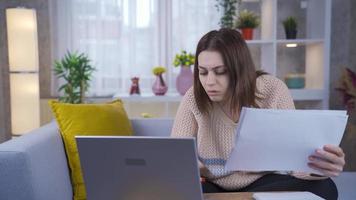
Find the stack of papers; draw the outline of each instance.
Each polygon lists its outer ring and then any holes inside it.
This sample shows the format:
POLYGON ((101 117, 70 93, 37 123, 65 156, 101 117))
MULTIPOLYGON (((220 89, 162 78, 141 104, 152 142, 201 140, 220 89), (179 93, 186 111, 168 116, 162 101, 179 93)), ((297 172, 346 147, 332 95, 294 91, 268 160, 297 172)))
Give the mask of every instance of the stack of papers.
POLYGON ((346 111, 316 110, 287 110, 265 109, 243 108, 240 117, 238 127, 236 131, 235 146, 225 166, 225 170, 236 171, 294 171, 321 174, 319 172, 308 167, 308 157, 315 152, 316 149, 321 148, 326 144, 339 145, 341 141, 346 125, 348 117, 346 111))
POLYGON ((258 192, 260 193, 255 193, 253 194, 253 198, 256 200, 322 200, 324 199, 312 193, 308 192, 258 192))

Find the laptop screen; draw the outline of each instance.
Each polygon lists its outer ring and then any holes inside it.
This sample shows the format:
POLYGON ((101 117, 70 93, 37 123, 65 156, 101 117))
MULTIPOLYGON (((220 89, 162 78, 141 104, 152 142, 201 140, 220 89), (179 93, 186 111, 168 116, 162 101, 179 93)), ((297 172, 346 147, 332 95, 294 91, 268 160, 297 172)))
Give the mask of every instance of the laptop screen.
POLYGON ((145 137, 97 136, 77 136, 76 138, 87 194, 87 200, 100 200, 104 199, 109 200, 157 200, 161 199, 180 200, 197 200, 202 199, 202 192, 200 182, 195 141, 193 138, 145 137))

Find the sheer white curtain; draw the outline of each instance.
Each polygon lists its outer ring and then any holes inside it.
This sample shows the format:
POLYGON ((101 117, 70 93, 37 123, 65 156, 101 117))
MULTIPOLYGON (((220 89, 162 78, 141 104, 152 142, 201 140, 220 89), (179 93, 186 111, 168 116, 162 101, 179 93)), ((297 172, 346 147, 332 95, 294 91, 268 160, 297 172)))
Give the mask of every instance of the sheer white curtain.
MULTIPOLYGON (((128 93, 131 83, 131 77, 139 75, 141 92, 151 92, 151 86, 154 80, 151 70, 155 65, 165 65, 168 69, 166 76, 170 92, 175 92, 175 78, 178 73, 178 69, 173 69, 172 62, 174 55, 183 49, 194 52, 199 38, 209 30, 218 28, 219 17, 214 6, 217 0, 194 1, 190 0, 57 0, 51 2, 52 29, 53 35, 53 57, 58 60, 65 54, 67 50, 87 53, 96 68, 88 96, 108 96, 117 93, 128 93)), ((59 83, 54 77, 53 93, 56 94, 59 83)))
MULTIPOLYGON (((172 41, 170 58, 174 58, 175 54, 180 52, 181 50, 185 50, 194 54, 199 40, 204 34, 210 31, 215 29, 219 29, 219 25, 220 15, 217 11, 215 5, 217 0, 172 0, 172 36, 171 41, 172 41)), ((170 67, 175 69, 170 74, 170 82, 173 87, 175 86, 175 79, 179 72, 180 68, 174 68, 170 62, 170 67)))

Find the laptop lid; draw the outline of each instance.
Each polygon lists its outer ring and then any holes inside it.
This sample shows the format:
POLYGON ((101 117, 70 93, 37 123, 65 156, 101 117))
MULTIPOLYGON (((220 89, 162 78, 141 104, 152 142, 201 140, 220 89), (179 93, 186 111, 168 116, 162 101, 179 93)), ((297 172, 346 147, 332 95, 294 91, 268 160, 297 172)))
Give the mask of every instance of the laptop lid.
POLYGON ((202 200, 202 193, 199 171, 197 163, 197 157, 195 141, 193 138, 176 138, 144 137, 98 136, 76 136, 77 145, 80 158, 87 195, 88 200, 151 200, 159 200, 163 199, 178 200, 202 200))

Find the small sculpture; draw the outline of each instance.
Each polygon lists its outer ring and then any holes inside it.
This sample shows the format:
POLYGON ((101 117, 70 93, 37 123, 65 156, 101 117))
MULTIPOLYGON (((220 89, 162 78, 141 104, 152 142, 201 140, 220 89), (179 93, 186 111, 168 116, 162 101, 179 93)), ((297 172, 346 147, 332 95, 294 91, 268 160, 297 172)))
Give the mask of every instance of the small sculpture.
POLYGON ((139 81, 139 77, 133 77, 132 79, 131 77, 132 84, 130 90, 130 95, 136 95, 134 94, 139 95, 140 95, 139 81))

